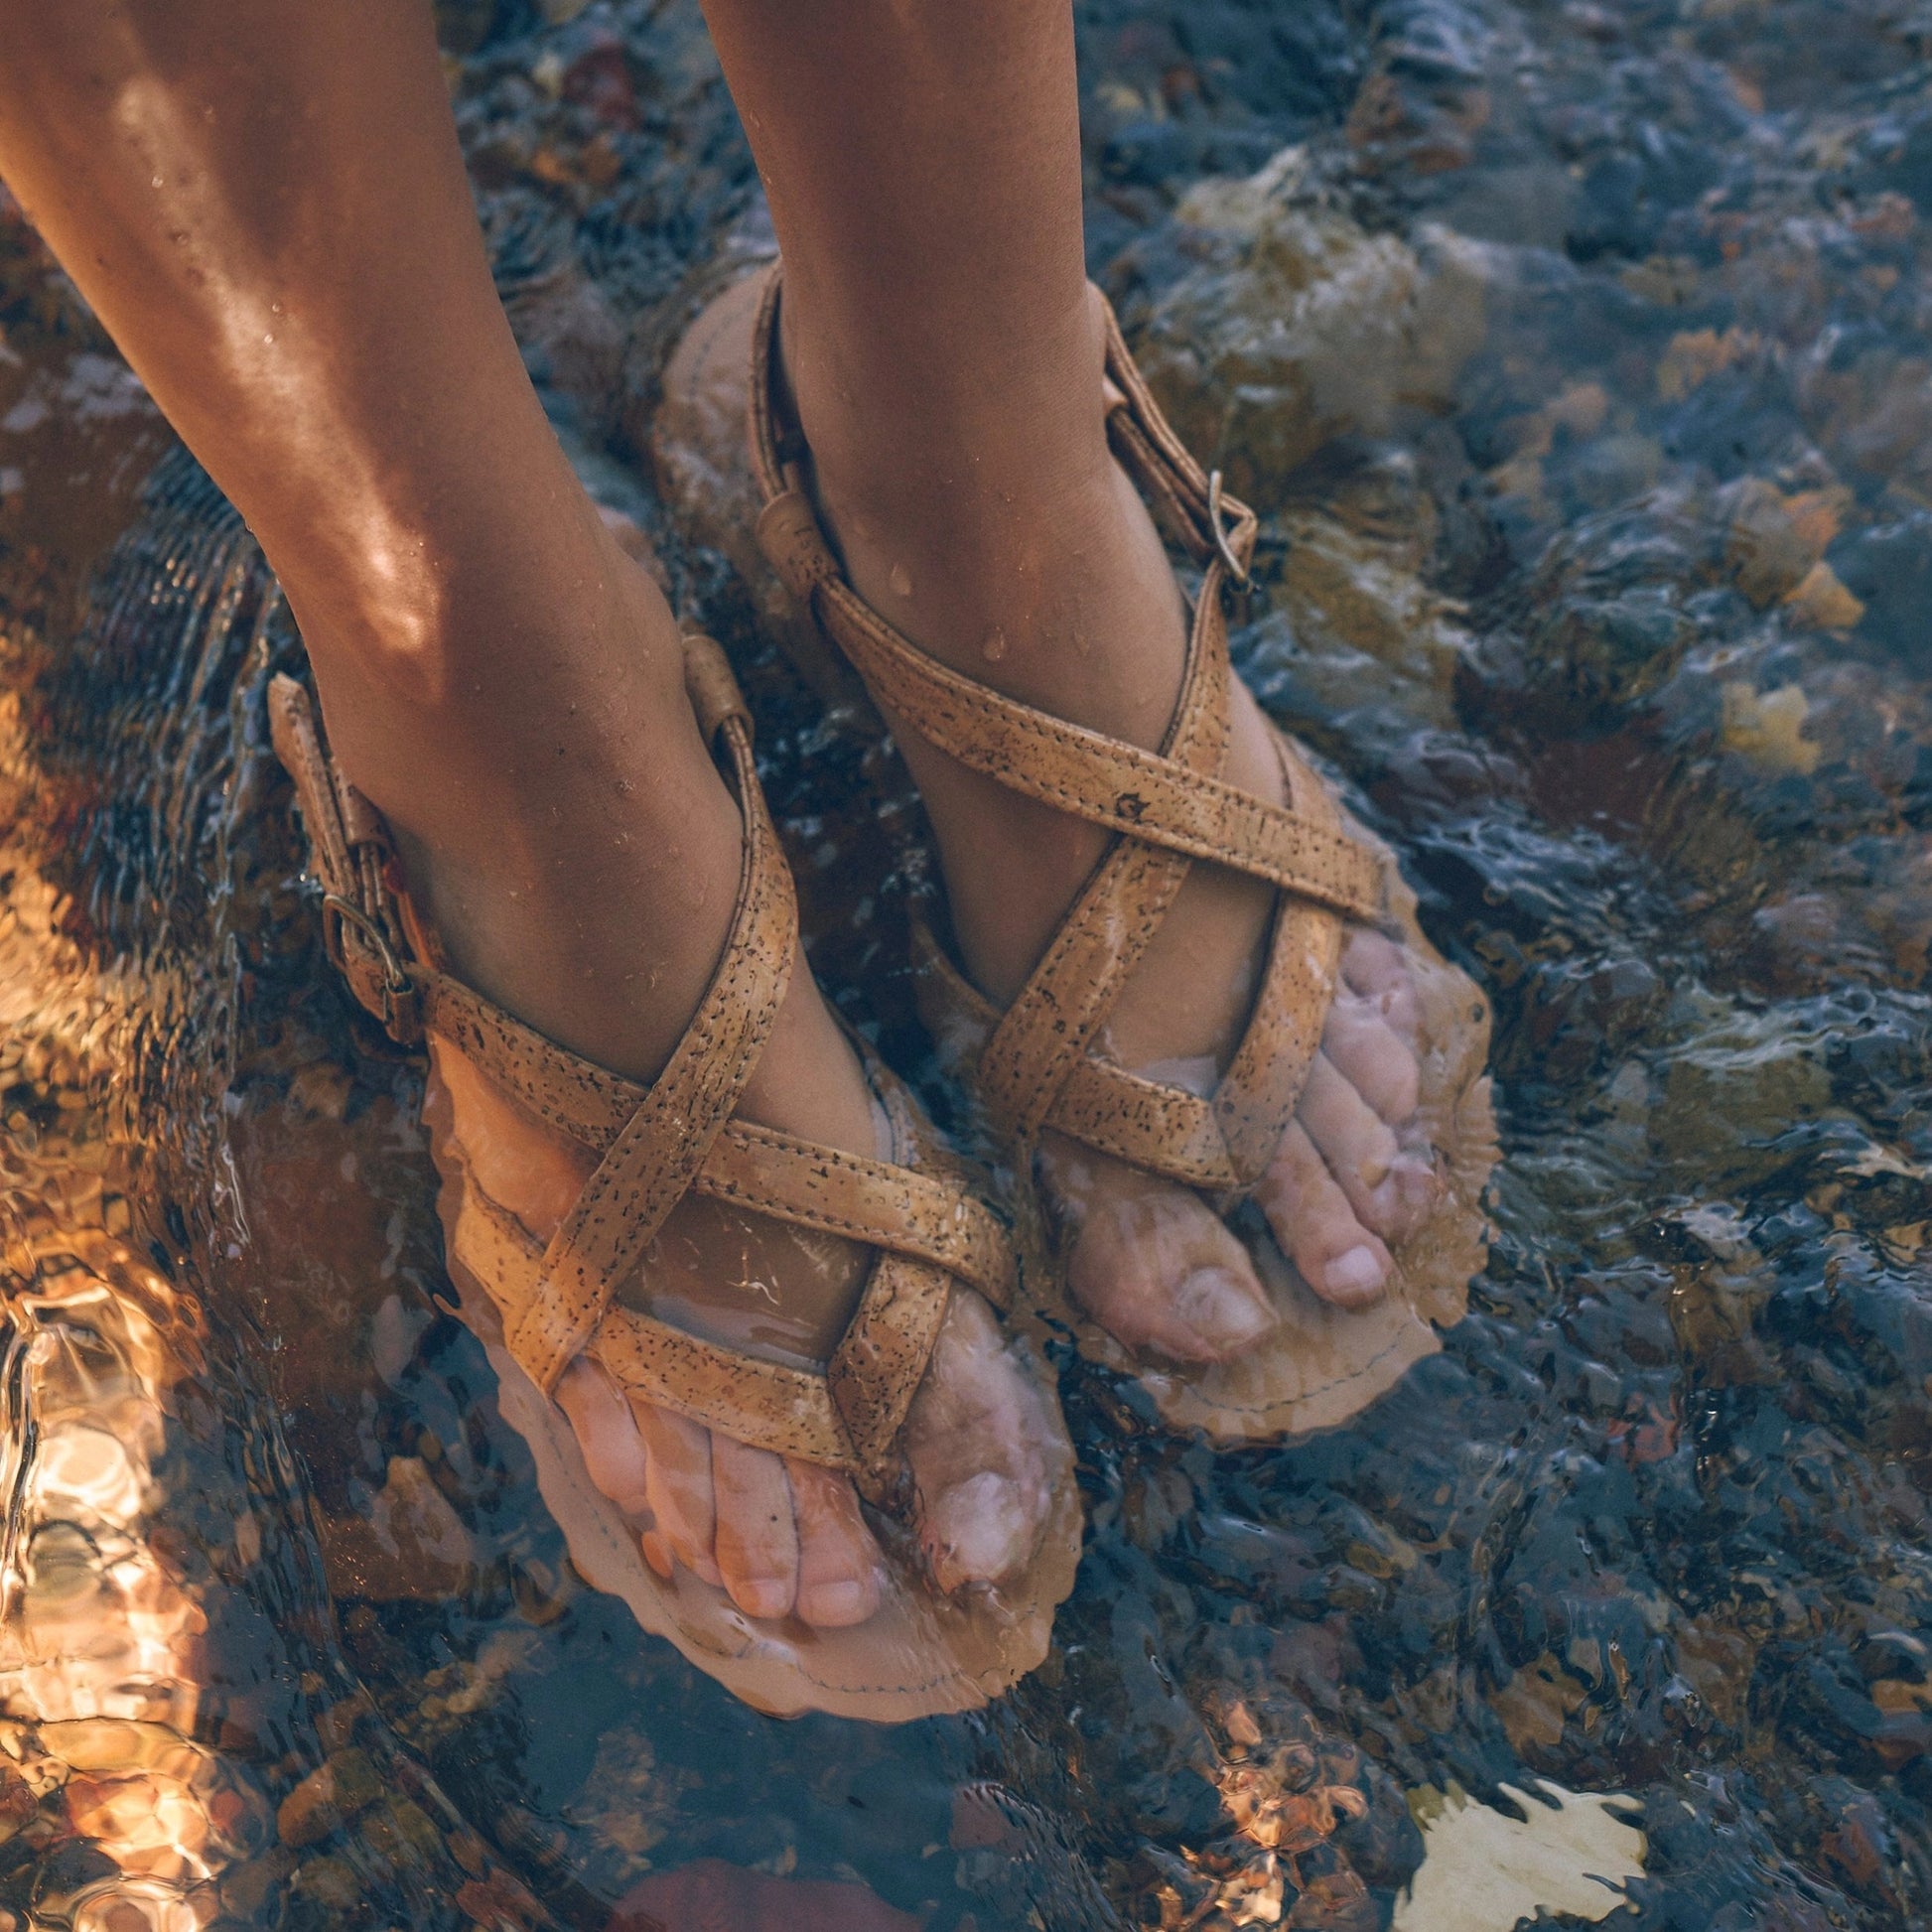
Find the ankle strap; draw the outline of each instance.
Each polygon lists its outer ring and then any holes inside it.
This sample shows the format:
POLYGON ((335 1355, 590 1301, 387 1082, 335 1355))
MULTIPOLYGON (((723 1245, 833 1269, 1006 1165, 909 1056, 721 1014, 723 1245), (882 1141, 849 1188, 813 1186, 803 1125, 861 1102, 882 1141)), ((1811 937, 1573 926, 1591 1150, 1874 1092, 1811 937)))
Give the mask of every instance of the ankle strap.
POLYGON ((750 422, 753 464, 763 499, 756 537, 774 571, 859 668, 879 702, 936 748, 1003 786, 1145 845, 1241 870, 1309 900, 1367 922, 1381 914, 1380 863, 1359 841, 1231 784, 1219 773, 1230 698, 1223 587, 1245 577, 1257 529, 1256 516, 1195 462, 1161 413, 1104 300, 1109 441, 1174 536, 1203 567, 1179 699, 1162 750, 1141 749, 1026 705, 941 663, 909 640, 858 595, 828 543, 806 486, 797 435, 779 414, 777 353, 781 275, 773 264, 754 330, 750 422), (1175 756, 1188 741, 1198 742, 1198 757, 1175 756))
POLYGON ((358 1002, 400 1045, 415 1045, 423 1036, 422 1001, 393 880, 394 855, 381 814, 343 775, 323 746, 307 690, 291 676, 278 673, 269 686, 268 707, 274 749, 293 781, 310 847, 311 866, 321 887, 325 950, 358 1002))
POLYGON ((382 816, 345 778, 324 747, 306 690, 286 675, 272 681, 269 700, 273 741, 295 783, 324 897, 326 944, 358 1002, 402 1044, 415 1044, 428 1030, 446 1036, 540 1119, 603 1148, 604 1160, 545 1251, 540 1281, 505 1328, 510 1351, 545 1392, 597 1329, 617 1283, 625 1278, 702 1168, 753 1074, 785 990, 796 942, 796 899, 755 769, 750 716, 722 648, 706 636, 684 638, 686 687, 707 736, 727 753, 745 826, 742 872, 725 950, 688 1028, 661 1073, 647 1086, 623 1080, 550 1041, 416 953, 409 938, 382 816), (615 1137, 607 1124, 613 1100, 622 1107, 615 1137))

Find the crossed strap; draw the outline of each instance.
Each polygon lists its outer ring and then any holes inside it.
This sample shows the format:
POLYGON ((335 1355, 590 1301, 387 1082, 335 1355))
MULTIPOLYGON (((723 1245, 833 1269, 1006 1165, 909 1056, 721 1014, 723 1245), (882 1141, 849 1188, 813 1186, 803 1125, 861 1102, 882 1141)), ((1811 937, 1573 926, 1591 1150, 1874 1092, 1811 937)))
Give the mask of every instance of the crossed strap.
POLYGON ((268 700, 275 749, 293 778, 323 898, 325 945, 357 1000, 403 1045, 437 1034, 539 1121, 602 1157, 573 1208, 546 1246, 470 1183, 456 1237, 460 1255, 498 1304, 509 1353, 547 1395, 572 1359, 589 1347, 624 1389, 752 1445, 851 1471, 873 1486, 887 1484, 897 1435, 933 1349, 955 1280, 1006 1307, 1016 1271, 1005 1227, 945 1172, 909 1096, 870 1054, 867 1069, 892 1131, 894 1162, 863 1158, 734 1118, 785 993, 797 938, 796 895, 755 769, 750 717, 722 649, 706 636, 684 638, 686 686, 707 741, 722 747, 745 824, 741 873, 730 930, 708 987, 662 1072, 647 1084, 623 1077, 572 1053, 479 995, 410 945, 386 826, 330 759, 303 685, 284 675, 272 681, 268 700), (706 1339, 652 1314, 639 1265, 675 1203, 691 1190, 778 1220, 870 1245, 876 1252, 854 1315, 823 1372, 784 1366, 706 1339), (633 1282, 643 1309, 614 1298, 633 1282))
POLYGON ((972 1058, 975 1086, 994 1123, 1024 1149, 1048 1127, 1100 1152, 1232 1200, 1254 1184, 1273 1158, 1317 1051, 1338 969, 1343 917, 1375 922, 1385 903, 1381 860, 1343 830, 1334 802, 1286 740, 1275 734, 1288 804, 1275 804, 1227 780, 1231 681, 1223 590, 1246 583, 1257 518, 1198 466, 1162 415, 1105 302, 1107 430, 1112 451, 1141 486, 1168 532, 1202 569, 1176 706, 1161 748, 1151 752, 1035 710, 936 661, 884 619, 854 591, 821 526, 808 489, 806 448, 784 405, 777 354, 781 272, 772 266, 754 331, 750 418, 752 465, 763 501, 757 538, 772 567, 859 670, 884 711, 970 769, 1115 835, 1021 993, 1004 1012, 978 992, 928 934, 922 980, 940 1035, 972 1058), (1228 867, 1278 888, 1265 967, 1244 1035, 1211 1096, 1130 1072, 1102 1050, 1106 1019, 1197 861, 1228 867))

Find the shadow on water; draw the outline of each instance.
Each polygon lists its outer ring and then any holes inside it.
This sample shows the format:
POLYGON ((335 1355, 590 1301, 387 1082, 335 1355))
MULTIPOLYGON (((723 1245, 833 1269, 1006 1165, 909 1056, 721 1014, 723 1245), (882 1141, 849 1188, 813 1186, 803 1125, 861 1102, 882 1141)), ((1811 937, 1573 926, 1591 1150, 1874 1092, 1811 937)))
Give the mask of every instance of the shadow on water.
MULTIPOLYGON (((1932 201, 1932 26, 1882 0, 1414 0, 1295 7, 1082 5, 1092 263, 1184 432, 1266 510, 1261 581, 1237 639, 1245 671, 1404 853, 1432 931, 1494 995, 1505 1147, 1491 1264, 1444 1350, 1354 1426, 1298 1446, 1221 1455, 1161 1434, 1104 1373, 1069 1361, 1067 1395, 1093 1527, 1049 1664, 992 1713, 888 1731, 757 1719, 574 1579, 477 1344, 446 1312, 415 1068, 353 1018, 322 962, 261 696, 297 644, 246 532, 182 456, 12 214, 0 222, 0 1226, 6 1300, 0 1658, 0 1926, 588 1926, 857 1918, 859 1893, 759 1892, 749 1876, 857 1882, 933 1932, 1252 1925, 1498 1932, 1539 1907, 1651 1928, 1893 1928, 1932 1916, 1932 1547, 1924 1492, 1932 1388, 1932 1123, 1926 1119, 1932 396, 1923 215, 1932 201)), ((598 493, 660 536, 681 599, 744 651, 822 976, 909 1073, 930 1073, 895 960, 925 872, 894 767, 829 726, 749 631, 749 605, 717 560, 681 547, 642 480, 656 371, 707 260, 759 229, 754 178, 690 6, 445 6, 460 120, 505 299, 559 427, 598 493)))

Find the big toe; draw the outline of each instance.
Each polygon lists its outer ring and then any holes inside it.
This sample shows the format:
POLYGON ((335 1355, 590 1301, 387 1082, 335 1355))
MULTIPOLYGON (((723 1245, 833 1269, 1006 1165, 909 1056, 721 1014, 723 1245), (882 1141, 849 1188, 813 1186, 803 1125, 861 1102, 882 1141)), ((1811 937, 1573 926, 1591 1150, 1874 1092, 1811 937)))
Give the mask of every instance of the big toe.
POLYGON ((922 1514, 922 1537, 935 1579, 947 1592, 973 1582, 997 1582, 1019 1568, 1031 1552, 1037 1525, 1034 1501, 1025 1484, 1006 1471, 985 1469, 930 1494, 922 1514))
POLYGON ((1200 1196, 1175 1183, 1076 1155, 1049 1155, 1048 1180, 1079 1228, 1067 1260, 1067 1285, 1077 1304, 1122 1343, 1186 1363, 1229 1360, 1271 1328, 1277 1317, 1244 1247, 1200 1196))
POLYGON ((1050 1501, 1049 1449, 1058 1425, 1039 1390, 1011 1354, 989 1310, 975 1295, 955 1294, 930 1364, 907 1419, 905 1449, 916 1491, 919 1536, 935 1580, 947 1592, 971 1583, 997 1584, 1021 1570, 1037 1547, 1050 1501))

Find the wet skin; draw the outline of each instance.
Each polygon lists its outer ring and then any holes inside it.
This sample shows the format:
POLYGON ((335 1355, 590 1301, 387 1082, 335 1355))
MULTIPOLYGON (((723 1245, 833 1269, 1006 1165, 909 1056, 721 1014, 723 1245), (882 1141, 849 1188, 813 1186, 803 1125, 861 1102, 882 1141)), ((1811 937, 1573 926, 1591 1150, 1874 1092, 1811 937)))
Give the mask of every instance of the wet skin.
MULTIPOLYGON (((721 949, 739 872, 740 817, 690 716, 673 616, 585 496, 545 422, 488 278, 425 6, 333 1, 257 14, 203 0, 11 0, 0 8, 0 171, 172 422, 255 529, 301 622, 337 755, 395 831, 413 903, 465 979, 562 1043, 635 1078, 654 1074, 680 1036, 721 949)), ((715 0, 709 17, 767 181, 791 272, 786 345, 825 507, 861 589, 925 646, 1035 703, 1145 745, 1162 736, 1178 678, 1181 607, 1152 525, 1104 451, 1096 323, 1083 288, 1070 18, 1061 9, 1002 0, 983 8, 715 0)), ((877 1602, 879 1556, 848 1483, 627 1401, 588 1362, 559 1391, 598 1482, 638 1520, 645 1557, 720 1582, 748 1613, 853 1623, 877 1602)), ((1416 1091, 1399 959, 1371 934, 1354 941, 1321 1061, 1260 1201, 1316 1291, 1347 1303, 1379 1294, 1395 1239, 1430 1185, 1423 1152, 1404 1148, 1416 1091)), ((1051 1145, 1046 1175, 1074 1225, 1073 1290, 1123 1339, 1187 1360, 1231 1354, 1271 1319, 1245 1250, 1196 1195, 1051 1145)), ((941 1585, 998 1580, 1027 1561, 1045 1513, 1033 1398, 980 1305, 960 1298, 909 1423, 920 1536, 941 1585)), ((996 997, 1017 989, 1098 849, 1093 831, 1012 798, 906 743, 934 822, 968 966, 996 997)), ((1232 876, 1199 867, 1116 1012, 1111 1046, 1130 1065, 1215 1062, 1237 1033, 1268 900, 1232 876)), ((865 1259, 690 1202, 661 1241, 650 1286, 722 1336, 745 1331, 747 1280, 771 1290, 757 1319, 773 1344, 822 1355, 850 1312, 865 1259)), ((742 1109, 747 1118, 863 1154, 876 1151, 865 1078, 800 962, 742 1109)), ((474 1176, 542 1238, 583 1183, 583 1163, 440 1049, 437 1090, 474 1176)), ((1276 783, 1258 714, 1241 699, 1231 776, 1261 790, 1276 783)))

